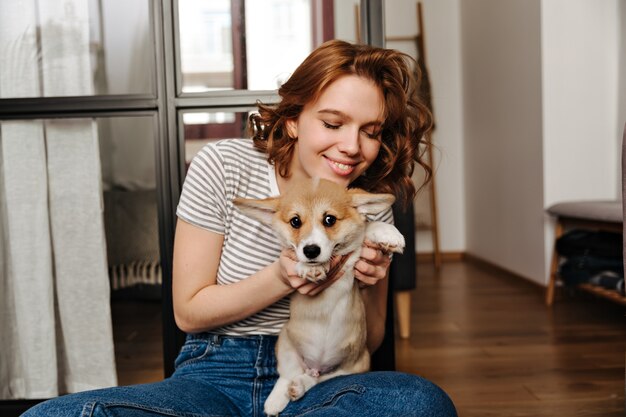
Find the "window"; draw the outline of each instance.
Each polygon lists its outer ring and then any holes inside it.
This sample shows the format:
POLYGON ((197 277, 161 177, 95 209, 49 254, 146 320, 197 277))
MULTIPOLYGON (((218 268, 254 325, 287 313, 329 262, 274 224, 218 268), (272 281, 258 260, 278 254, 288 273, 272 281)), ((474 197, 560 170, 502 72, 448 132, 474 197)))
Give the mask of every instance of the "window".
POLYGON ((0 68, 0 98, 78 96, 121 94, 155 94, 154 41, 151 26, 150 0, 127 2, 123 0, 100 0, 82 1, 72 0, 34 1, 4 2, 0 5, 0 50, 3 57, 3 64, 0 68))
MULTIPOLYGON (((201 2, 190 0, 86 0, 27 0, 20 2, 0 1, 0 52, 3 57, 0 73, 0 145, 7 144, 7 127, 16 124, 38 132, 12 136, 21 147, 34 137, 45 145, 47 125, 65 138, 79 126, 82 133, 73 137, 81 143, 96 140, 100 178, 94 193, 102 198, 102 224, 112 221, 105 216, 116 213, 105 206, 116 203, 120 209, 131 199, 150 202, 150 225, 158 224, 158 245, 150 244, 157 250, 164 289, 170 289, 175 210, 186 165, 201 146, 208 141, 246 135, 246 122, 258 99, 268 103, 277 99, 275 90, 312 49, 327 39, 363 40, 358 32, 372 26, 370 13, 367 21, 357 22, 357 7, 370 9, 383 0, 215 0, 201 2)), ((173 372, 173 362, 183 338, 174 324, 170 294, 167 290, 157 295, 162 305, 164 374, 173 372)), ((123 258, 125 241, 104 230, 105 241, 112 246, 105 251, 107 271, 130 260, 108 263, 111 254, 123 258)), ((109 282, 111 288, 122 285, 124 268, 118 267, 116 284, 109 282)), ((130 378, 119 383, 136 383, 142 380, 130 378)), ((7 176, 0 172, 0 185, 7 176)), ((7 406, 0 400, 0 413, 7 406)), ((26 401, 17 405, 26 408, 30 403, 26 401)), ((116 317, 123 317, 130 313, 123 311, 116 317)))

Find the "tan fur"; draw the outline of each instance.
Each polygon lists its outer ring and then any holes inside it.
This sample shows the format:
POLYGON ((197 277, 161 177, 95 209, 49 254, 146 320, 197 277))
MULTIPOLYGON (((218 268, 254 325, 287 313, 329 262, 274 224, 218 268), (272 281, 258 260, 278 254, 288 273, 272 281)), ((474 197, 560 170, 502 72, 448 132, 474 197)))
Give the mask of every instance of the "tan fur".
POLYGON ((272 226, 285 247, 294 249, 299 262, 296 268, 299 275, 312 281, 324 280, 333 255, 349 255, 340 278, 317 296, 307 296, 294 291, 290 306, 290 318, 281 331, 276 348, 279 378, 265 405, 265 412, 269 415, 276 415, 283 410, 290 400, 298 400, 310 388, 320 382, 339 375, 364 372, 369 369, 370 356, 366 348, 366 330, 365 309, 359 288, 354 279, 354 265, 359 258, 362 244, 366 236, 369 240, 382 243, 392 251, 401 252, 404 246, 404 237, 391 225, 378 222, 366 223, 364 214, 376 214, 388 208, 394 201, 393 196, 386 194, 373 194, 358 190, 347 190, 332 182, 325 180, 310 180, 296 183, 281 197, 262 200, 235 199, 234 203, 240 210, 272 226), (319 246, 320 254, 313 259, 307 257, 305 247, 311 245, 319 246), (323 220, 328 214, 337 218, 333 226, 324 226, 323 220), (301 220, 301 226, 295 229, 289 222, 296 216, 301 220))

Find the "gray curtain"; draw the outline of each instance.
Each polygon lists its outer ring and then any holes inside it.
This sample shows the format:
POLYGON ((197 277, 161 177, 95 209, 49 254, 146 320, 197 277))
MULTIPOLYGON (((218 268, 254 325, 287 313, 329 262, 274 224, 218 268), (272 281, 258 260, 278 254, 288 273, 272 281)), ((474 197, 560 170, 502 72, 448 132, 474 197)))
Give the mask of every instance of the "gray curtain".
MULTIPOLYGON (((65 393, 116 385, 103 214, 101 170, 97 130, 94 119, 56 119, 52 120, 3 121, 0 127, 0 398, 46 398, 65 393)), ((87 2, 80 0, 32 0, 17 2, 0 1, 0 53, 4 60, 0 68, 0 98, 82 95, 93 94, 89 52, 89 24, 87 2)))

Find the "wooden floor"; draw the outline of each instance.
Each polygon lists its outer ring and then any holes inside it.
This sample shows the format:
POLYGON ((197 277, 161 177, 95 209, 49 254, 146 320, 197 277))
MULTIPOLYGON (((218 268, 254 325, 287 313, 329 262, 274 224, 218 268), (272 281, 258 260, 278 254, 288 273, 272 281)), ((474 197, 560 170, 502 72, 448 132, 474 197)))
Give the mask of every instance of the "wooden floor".
POLYGON ((624 308, 603 300, 593 299, 584 294, 560 298, 551 309, 543 304, 543 291, 535 285, 492 268, 465 262, 444 264, 438 276, 430 264, 420 264, 418 268, 418 287, 413 296, 412 331, 410 339, 396 342, 398 370, 419 374, 437 383, 452 397, 461 417, 491 417, 596 416, 601 417, 624 416, 624 370, 626 331, 624 308))
MULTIPOLYGON (((494 269, 468 262, 445 263, 437 276, 430 264, 420 264, 418 270, 418 288, 413 293, 412 331, 410 340, 397 340, 397 365, 399 370, 421 375, 433 381, 446 390, 455 403, 461 417, 517 417, 624 416, 624 369, 626 334, 625 308, 583 294, 561 297, 551 309, 544 307, 542 291, 537 286, 494 269)), ((120 384, 156 381, 162 378, 160 304, 114 302, 113 306, 114 328, 119 379, 120 384)))
POLYGON ((133 301, 115 300, 111 302, 116 363, 119 385, 126 385, 158 381, 164 378, 161 308, 161 304, 153 301, 133 301))

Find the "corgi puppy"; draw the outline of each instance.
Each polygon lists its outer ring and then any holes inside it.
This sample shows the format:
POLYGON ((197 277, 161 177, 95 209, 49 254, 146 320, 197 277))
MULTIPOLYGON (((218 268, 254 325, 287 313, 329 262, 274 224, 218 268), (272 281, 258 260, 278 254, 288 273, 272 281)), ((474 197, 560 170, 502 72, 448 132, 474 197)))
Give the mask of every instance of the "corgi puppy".
POLYGON ((365 239, 378 244, 389 252, 402 252, 405 244, 403 235, 392 225, 382 222, 367 222, 365 215, 375 215, 389 208, 396 198, 390 194, 373 194, 357 189, 348 190, 331 181, 314 179, 296 182, 284 195, 260 200, 248 199, 234 199, 235 206, 244 213, 272 227, 284 247, 294 249, 297 258, 296 271, 301 277, 313 282, 324 280, 329 270, 331 257, 347 255, 338 280, 315 297, 293 292, 290 305, 290 317, 280 332, 276 347, 277 366, 279 377, 264 406, 265 414, 278 415, 290 401, 299 399, 312 387, 318 383, 336 376, 369 371, 370 357, 366 347, 366 324, 365 309, 359 288, 354 277, 354 266, 360 257, 361 248, 365 239))

